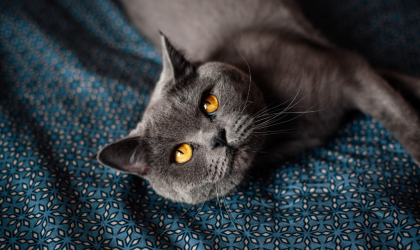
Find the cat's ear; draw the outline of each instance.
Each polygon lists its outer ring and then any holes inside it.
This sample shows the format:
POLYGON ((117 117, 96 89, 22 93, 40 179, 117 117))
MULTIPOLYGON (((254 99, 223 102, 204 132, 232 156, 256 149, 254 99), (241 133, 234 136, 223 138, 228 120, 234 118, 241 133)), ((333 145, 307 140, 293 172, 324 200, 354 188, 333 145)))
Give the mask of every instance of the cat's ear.
POLYGON ((163 64, 163 69, 161 78, 163 77, 167 79, 174 79, 176 83, 176 81, 183 78, 183 77, 188 76, 195 73, 195 67, 191 63, 186 60, 184 56, 181 52, 174 48, 174 47, 165 36, 161 33, 162 50, 163 64))
POLYGON ((96 158, 98 162, 110 168, 123 172, 143 176, 147 175, 149 168, 146 164, 145 159, 145 155, 144 146, 141 138, 137 137, 128 137, 112 143, 106 146, 96 154, 96 158))

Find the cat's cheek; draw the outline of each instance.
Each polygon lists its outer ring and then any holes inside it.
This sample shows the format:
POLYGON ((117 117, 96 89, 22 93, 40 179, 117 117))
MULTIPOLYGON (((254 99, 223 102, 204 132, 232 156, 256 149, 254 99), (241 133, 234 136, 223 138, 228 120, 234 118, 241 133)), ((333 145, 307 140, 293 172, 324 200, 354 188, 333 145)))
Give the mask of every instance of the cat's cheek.
POLYGON ((260 137, 253 136, 241 149, 236 152, 233 163, 232 164, 233 171, 240 173, 245 174, 252 165, 253 164, 257 154, 259 151, 258 149, 262 148, 264 143, 264 139, 259 136, 260 137))
MULTIPOLYGON (((190 183, 186 180, 180 180, 169 175, 159 175, 157 176, 150 176, 149 181, 153 190, 159 195, 175 202, 180 201, 182 202, 193 203, 192 190, 196 188, 197 184, 193 179, 190 183)), ((192 179, 194 178, 189 178, 192 179)))
POLYGON ((246 143, 247 143, 252 133, 253 127, 253 122, 248 115, 244 115, 240 114, 232 117, 235 117, 229 121, 230 122, 226 124, 225 130, 226 128, 226 138, 229 146, 236 148, 237 148, 246 143))
POLYGON ((226 147, 217 147, 217 148, 210 150, 206 155, 205 174, 204 178, 204 182, 209 183, 217 183, 220 179, 224 178, 227 173, 230 172, 232 166, 231 165, 233 155, 229 154, 226 147))

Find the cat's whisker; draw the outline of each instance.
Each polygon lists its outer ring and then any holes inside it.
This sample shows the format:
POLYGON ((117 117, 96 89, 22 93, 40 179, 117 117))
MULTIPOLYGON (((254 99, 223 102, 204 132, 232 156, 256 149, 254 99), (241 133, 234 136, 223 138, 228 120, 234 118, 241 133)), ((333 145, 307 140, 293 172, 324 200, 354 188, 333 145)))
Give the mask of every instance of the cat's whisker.
MULTIPOLYGON (((263 123, 258 124, 253 127, 253 130, 266 128, 267 127, 273 126, 272 124, 280 120, 286 116, 282 116, 284 117, 279 117, 279 118, 264 126, 263 127, 263 123)), ((305 111, 285 112, 282 113, 286 114, 301 114, 314 113, 322 111, 326 110, 325 109, 321 109, 319 110, 309 110, 305 111)), ((266 119, 268 119, 267 117, 266 119)))
MULTIPOLYGON (((303 76, 301 79, 299 88, 296 94, 293 99, 285 109, 278 114, 273 116, 272 119, 269 119, 266 121, 256 126, 262 126, 260 125, 265 124, 267 125, 271 123, 273 119, 285 113, 287 114, 286 115, 277 119, 273 122, 279 121, 278 120, 283 118, 289 114, 285 112, 287 112, 292 109, 296 107, 308 94, 312 92, 312 91, 316 86, 316 84, 301 98, 296 103, 292 105, 292 104, 295 100, 299 94, 303 83, 302 78, 303 80, 303 76)), ((302 68, 303 72, 302 75, 304 75, 304 68, 302 68)), ((310 110, 312 107, 309 109, 310 110)), ((290 113, 292 112, 288 112, 290 113)))
POLYGON ((248 120, 251 119, 256 118, 264 114, 266 114, 270 112, 270 111, 283 105, 291 100, 292 98, 288 100, 287 100, 284 102, 273 107, 269 107, 275 103, 276 102, 273 102, 269 105, 268 105, 254 114, 254 115, 249 118, 248 120))
POLYGON ((259 140, 263 140, 263 139, 259 137, 260 136, 254 134, 254 131, 253 133, 252 131, 251 136, 253 136, 259 139, 259 140))
POLYGON ((205 204, 205 201, 199 209, 198 209, 197 213, 194 218, 190 223, 188 223, 187 227, 191 227, 190 226, 194 221, 197 217, 201 211, 205 204))
POLYGON ((310 111, 312 110, 304 111, 289 112, 285 112, 285 113, 290 114, 303 114, 310 113, 314 113, 326 110, 324 109, 320 109, 322 110, 314 110, 310 111))
POLYGON ((219 196, 217 188, 217 183, 215 183, 215 187, 217 198, 217 202, 219 210, 221 214, 223 220, 223 213, 221 208, 220 199, 219 201, 219 196))
POLYGON ((241 151, 246 153, 250 152, 257 153, 262 152, 260 150, 256 151, 258 150, 250 150, 242 149, 241 151))
POLYGON ((285 110, 286 109, 282 109, 275 112, 277 113, 271 113, 271 109, 272 110, 278 107, 279 105, 278 106, 271 108, 261 113, 256 116, 247 119, 244 123, 250 122, 248 121, 253 120, 254 127, 259 125, 273 118, 279 114, 278 112, 281 112, 285 110), (257 125, 256 125, 257 123, 261 123, 257 125))
MULTIPOLYGON (((255 148, 255 146, 259 147, 261 147, 257 149, 259 150, 251 150, 246 148, 242 148, 239 150, 242 150, 244 152, 254 152, 258 153, 263 151, 260 150, 263 150, 264 146, 260 146, 257 142, 253 142, 255 143, 249 145, 249 144, 247 145, 251 147, 249 148, 255 148)), ((252 134, 252 136, 254 136, 260 139, 262 139, 257 136, 257 135, 252 134)))
MULTIPOLYGON (((253 128, 254 130, 259 129, 261 129, 271 126, 271 125, 279 120, 280 120, 287 116, 287 114, 282 116, 279 115, 275 115, 267 120, 263 122, 262 122, 259 124, 254 126, 253 128)), ((281 114, 283 114, 282 112, 281 114)))
POLYGON ((268 132, 264 134, 261 135, 267 135, 282 134, 300 134, 303 132, 282 132, 275 131, 271 132, 268 132))
MULTIPOLYGON (((257 119, 254 120, 254 123, 261 122, 261 123, 273 118, 282 114, 287 114, 292 112, 288 112, 286 109, 281 109, 283 110, 279 110, 272 113, 267 113, 262 115, 257 119)), ((290 110, 297 107, 296 106, 292 106, 292 107, 287 110, 290 110)))
MULTIPOLYGON (((217 191, 217 184, 215 184, 216 190, 217 200, 219 204, 219 207, 222 220, 222 225, 224 224, 223 219, 223 213, 222 209, 223 205, 225 205, 225 209, 229 217, 229 218, 233 225, 235 225, 236 232, 239 234, 238 230, 235 223, 234 224, 234 220, 236 221, 233 217, 233 215, 231 216, 232 211, 230 209, 229 211, 229 206, 226 205, 226 200, 224 194, 220 200, 219 199, 219 195, 217 191), (224 202, 220 203, 220 201, 221 200, 224 202)), ((236 186, 237 186, 235 182, 229 181, 236 186)), ((231 174, 227 174, 227 176, 231 176, 231 174)))
POLYGON ((169 227, 162 232, 159 236, 160 237, 167 231, 171 228, 173 224, 174 224, 183 216, 193 207, 191 206, 195 206, 193 205, 191 205, 186 211, 182 213, 180 217, 177 218, 179 219, 177 219, 172 223, 171 223, 169 227))
MULTIPOLYGON (((308 112, 304 112, 299 115, 288 120, 277 123, 273 123, 268 125, 262 128, 271 127, 269 126, 274 126, 289 122, 298 118, 307 113, 308 112)), ((318 102, 307 110, 308 111, 317 105, 325 99, 322 99, 322 100, 318 102)), ((263 129, 259 127, 258 129, 263 129)), ((278 118, 277 122, 279 120, 278 118)))
MULTIPOLYGON (((260 125, 264 122, 273 118, 274 118, 280 114, 279 112, 283 112, 287 110, 287 108, 284 108, 277 111, 273 111, 276 113, 272 113, 272 111, 278 108, 288 102, 290 99, 282 103, 268 109, 269 106, 273 104, 273 103, 267 106, 261 110, 257 112, 251 117, 246 120, 245 123, 249 122, 252 119, 254 119, 253 123, 255 124, 259 122, 260 122, 259 126, 260 125)), ((297 105, 293 105, 290 109, 295 107, 297 105)))
MULTIPOLYGON (((256 146, 257 149, 259 146, 257 142, 253 143, 254 144, 249 145, 247 141, 247 145, 252 147, 255 146, 256 146)), ((255 133, 251 133, 251 136, 257 137, 258 139, 262 141, 263 139, 259 137, 260 136, 253 134, 255 133)), ((239 151, 248 152, 246 151, 244 151, 249 149, 240 148, 239 151)), ((254 151, 256 152, 257 152, 258 154, 259 150, 254 151)), ((249 152, 255 152, 253 151, 248 151, 249 152)))
MULTIPOLYGON (((294 103, 292 107, 291 106, 292 104, 295 100, 299 94, 302 86, 302 80, 299 87, 299 88, 296 94, 292 100, 289 104, 285 109, 285 110, 289 110, 287 109, 292 108, 297 105, 308 93, 304 95, 304 97, 302 97, 295 105, 294 103)), ((266 121, 262 124, 267 123, 268 123, 273 119, 283 114, 281 111, 280 113, 267 121, 266 121)))
MULTIPOLYGON (((290 103, 288 107, 277 115, 273 117, 273 120, 276 116, 277 117, 282 114, 286 113, 286 115, 282 117, 276 118, 273 122, 272 119, 269 120, 259 124, 253 128, 259 128, 257 129, 266 128, 260 126, 270 126, 279 125, 274 123, 284 118, 289 113, 293 113, 288 111, 296 107, 296 105, 302 101, 315 87, 315 86, 310 90, 298 101, 292 106, 289 109, 290 103)), ((309 112, 314 107, 324 100, 325 98, 319 102, 314 105, 307 110, 302 112, 302 114, 298 116, 288 120, 289 121, 293 120, 299 117, 303 114, 305 114, 309 112)))
POLYGON ((280 109, 282 110, 275 111, 267 110, 267 111, 262 113, 255 117, 253 117, 255 123, 256 122, 262 120, 267 119, 267 117, 272 117, 272 116, 277 114, 277 113, 282 111, 285 109, 280 109))
POLYGON ((245 104, 245 106, 243 110, 242 109, 241 114, 243 111, 244 110, 252 104, 255 103, 251 101, 247 101, 245 104))
POLYGON ((239 226, 239 224, 233 217, 232 211, 230 210, 230 206, 227 206, 227 203, 224 195, 222 198, 224 202, 225 208, 228 214, 228 215, 230 218, 235 227, 237 234, 239 234, 238 228, 237 227, 237 223, 239 226))
POLYGON ((239 53, 246 63, 249 71, 249 86, 247 96, 245 103, 245 105, 241 112, 241 115, 247 106, 248 99, 250 91, 252 81, 251 72, 249 65, 247 61, 244 56, 240 53, 239 53))
MULTIPOLYGON (((261 114, 259 113, 263 113, 267 112, 268 107, 269 107, 275 103, 276 102, 272 102, 272 103, 266 106, 260 110, 258 111, 249 118, 246 122, 250 119, 252 119, 257 117, 261 114)), ((278 104, 276 107, 279 106, 278 104)))
POLYGON ((266 134, 274 132, 288 132, 296 129, 283 129, 285 130, 270 131, 265 131, 265 132, 263 131, 260 132, 258 131, 252 133, 261 134, 266 134))
POLYGON ((280 111, 278 112, 280 113, 270 114, 273 116, 268 120, 265 122, 269 123, 270 121, 270 120, 274 119, 279 116, 283 114, 284 114, 290 110, 292 110, 297 107, 298 107, 297 105, 301 102, 306 95, 304 96, 300 99, 300 100, 295 103, 296 104, 291 105, 293 101, 285 108, 280 111))
MULTIPOLYGON (((267 117, 276 115, 280 112, 286 113, 288 112, 285 108, 281 109, 274 111, 266 112, 263 114, 258 115, 260 116, 253 118, 255 119, 254 122, 257 121, 265 119, 267 119, 267 117)), ((292 109, 301 107, 299 106, 294 106, 289 109, 289 110, 292 109)))

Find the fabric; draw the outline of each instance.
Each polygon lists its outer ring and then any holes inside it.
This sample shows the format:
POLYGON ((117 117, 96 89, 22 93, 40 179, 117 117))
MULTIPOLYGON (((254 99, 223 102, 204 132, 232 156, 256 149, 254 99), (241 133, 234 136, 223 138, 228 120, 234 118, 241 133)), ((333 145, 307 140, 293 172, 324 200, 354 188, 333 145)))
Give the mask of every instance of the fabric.
MULTIPOLYGON (((280 163, 275 170, 254 177, 247 185, 219 200, 193 206, 171 202, 156 195, 145 180, 103 167, 89 158, 98 148, 126 135, 140 119, 161 68, 161 60, 156 52, 129 23, 120 10, 117 2, 106 0, 89 1, 75 0, 2 0, 0 7, 0 249, 420 249, 420 219, 419 168, 396 140, 377 122, 368 117, 360 116, 353 118, 330 143, 280 163)), ((364 53, 375 65, 392 67, 412 74, 420 72, 419 56, 403 56, 419 54, 419 5, 388 0, 381 7, 366 1, 323 1, 317 6, 303 0, 305 13, 333 40, 343 46, 364 53), (352 32, 336 32, 342 27, 351 28, 352 32), (396 23, 396 27, 382 26, 383 22, 396 23)))

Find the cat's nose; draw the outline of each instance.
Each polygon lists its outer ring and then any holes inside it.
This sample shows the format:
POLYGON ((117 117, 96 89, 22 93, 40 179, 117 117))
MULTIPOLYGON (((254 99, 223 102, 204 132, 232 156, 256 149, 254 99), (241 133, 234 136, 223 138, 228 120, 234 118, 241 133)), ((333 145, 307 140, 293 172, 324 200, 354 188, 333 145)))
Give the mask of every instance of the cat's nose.
POLYGON ((228 146, 228 144, 226 138, 226 132, 223 128, 222 130, 219 130, 214 138, 213 137, 212 144, 212 148, 214 148, 222 146, 228 146))

